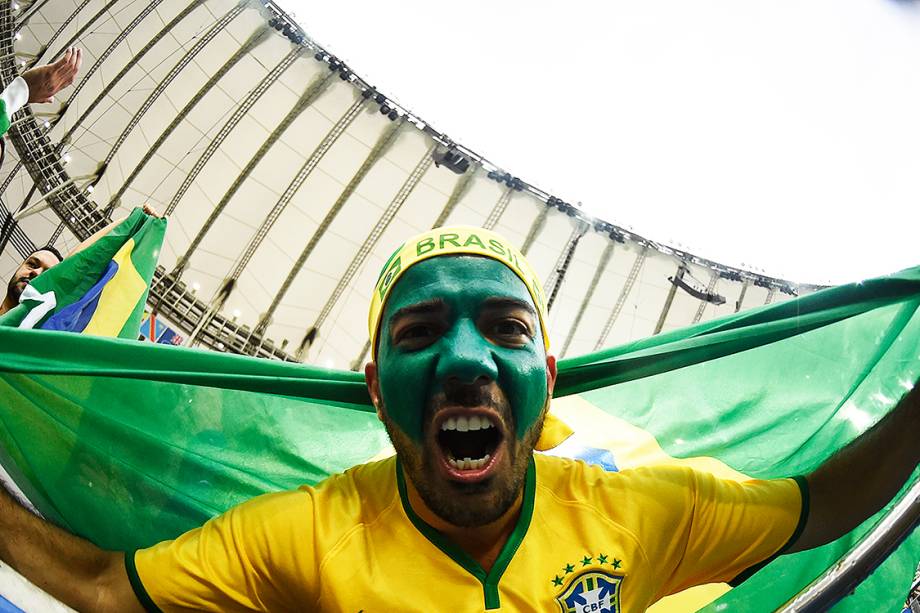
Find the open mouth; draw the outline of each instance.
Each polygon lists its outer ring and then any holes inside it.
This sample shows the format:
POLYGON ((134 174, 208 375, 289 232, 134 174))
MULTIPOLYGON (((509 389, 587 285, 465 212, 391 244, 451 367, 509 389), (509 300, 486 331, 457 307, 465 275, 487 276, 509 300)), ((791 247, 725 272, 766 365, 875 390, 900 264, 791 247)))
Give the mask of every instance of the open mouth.
POLYGON ((436 439, 443 457, 453 472, 477 474, 487 470, 492 464, 503 437, 501 430, 491 416, 480 414, 461 414, 448 417, 442 421, 436 439))

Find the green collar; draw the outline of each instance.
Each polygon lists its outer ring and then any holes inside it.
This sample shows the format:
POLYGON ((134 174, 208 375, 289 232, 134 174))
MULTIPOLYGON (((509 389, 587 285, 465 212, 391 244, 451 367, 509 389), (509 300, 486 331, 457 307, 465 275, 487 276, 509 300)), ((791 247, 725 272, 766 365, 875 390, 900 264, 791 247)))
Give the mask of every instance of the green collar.
POLYGON ((486 610, 498 609, 500 605, 498 585, 503 574, 525 537, 533 515, 536 479, 535 463, 532 456, 525 477, 522 507, 517 523, 490 571, 486 573, 482 566, 468 554, 435 529, 423 521, 413 510, 408 500, 405 481, 400 461, 396 459, 396 476, 398 490, 404 511, 414 526, 434 545, 478 580, 483 586, 485 605, 486 610))

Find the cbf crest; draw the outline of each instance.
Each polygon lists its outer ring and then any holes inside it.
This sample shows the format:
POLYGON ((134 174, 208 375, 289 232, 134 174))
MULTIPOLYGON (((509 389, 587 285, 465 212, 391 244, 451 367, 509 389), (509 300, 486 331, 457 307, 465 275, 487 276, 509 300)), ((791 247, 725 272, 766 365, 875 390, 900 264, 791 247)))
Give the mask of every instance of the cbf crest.
POLYGON ((556 598, 562 613, 620 613, 620 587, 624 577, 597 570, 590 570, 574 576, 568 586, 562 594, 556 598))

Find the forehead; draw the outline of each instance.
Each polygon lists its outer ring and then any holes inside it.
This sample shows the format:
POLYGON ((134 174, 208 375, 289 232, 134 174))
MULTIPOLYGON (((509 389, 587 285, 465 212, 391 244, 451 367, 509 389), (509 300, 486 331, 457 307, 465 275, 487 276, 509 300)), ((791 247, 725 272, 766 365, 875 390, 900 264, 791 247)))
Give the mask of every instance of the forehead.
POLYGON ((430 300, 441 299, 449 304, 458 303, 475 306, 490 298, 510 298, 524 301, 536 310, 531 296, 525 284, 515 273, 502 263, 490 258, 471 256, 440 256, 425 260, 411 267, 399 278, 388 299, 384 314, 385 322, 396 309, 430 300))
POLYGON ((52 253, 46 250, 39 250, 30 255, 23 263, 24 264, 30 259, 38 260, 45 268, 49 268, 59 263, 59 259, 52 253))

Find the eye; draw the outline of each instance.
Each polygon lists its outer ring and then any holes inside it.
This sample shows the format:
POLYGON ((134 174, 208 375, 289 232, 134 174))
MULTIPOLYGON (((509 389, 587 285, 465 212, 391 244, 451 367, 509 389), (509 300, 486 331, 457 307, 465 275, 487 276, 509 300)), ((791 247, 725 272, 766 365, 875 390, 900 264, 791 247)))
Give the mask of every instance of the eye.
POLYGON ((434 324, 427 322, 418 322, 403 326, 395 333, 394 344, 409 349, 416 349, 424 347, 433 342, 437 337, 439 333, 439 327, 434 324))
POLYGON ((400 333, 400 337, 403 339, 409 339, 426 338, 431 335, 432 335, 433 331, 431 326, 427 324, 417 324, 409 327, 400 333))
POLYGON ((533 337, 528 326, 524 323, 517 319, 511 318, 504 318, 494 321, 489 327, 489 333, 492 338, 500 343, 521 345, 525 343, 533 337))

